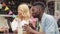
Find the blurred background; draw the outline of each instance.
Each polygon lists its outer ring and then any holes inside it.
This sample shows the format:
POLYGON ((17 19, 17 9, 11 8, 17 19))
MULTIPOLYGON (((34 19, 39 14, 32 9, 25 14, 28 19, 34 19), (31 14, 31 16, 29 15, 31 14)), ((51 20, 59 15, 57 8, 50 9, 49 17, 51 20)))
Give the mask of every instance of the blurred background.
POLYGON ((2 26, 6 26, 6 30, 3 29, 5 28, 1 29, 0 29, 0 33, 4 32, 8 32, 9 30, 9 33, 13 33, 12 29, 11 28, 11 23, 16 15, 17 15, 17 8, 19 4, 24 3, 28 4, 29 8, 31 8, 31 7, 33 3, 33 2, 40 1, 44 3, 46 7, 45 6, 45 11, 46 13, 51 15, 55 17, 57 21, 58 26, 59 28, 58 28, 60 32, 60 1, 60 0, 0 0, 0 27, 2 26), (1 24, 2 24, 2 25, 1 26, 1 24))

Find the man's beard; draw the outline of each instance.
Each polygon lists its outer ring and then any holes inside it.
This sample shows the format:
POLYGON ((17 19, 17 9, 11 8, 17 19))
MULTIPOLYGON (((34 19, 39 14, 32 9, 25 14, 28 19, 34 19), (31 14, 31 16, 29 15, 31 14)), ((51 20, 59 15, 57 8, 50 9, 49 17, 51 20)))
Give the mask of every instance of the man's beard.
POLYGON ((40 15, 38 13, 34 13, 32 16, 35 18, 39 18, 40 15))

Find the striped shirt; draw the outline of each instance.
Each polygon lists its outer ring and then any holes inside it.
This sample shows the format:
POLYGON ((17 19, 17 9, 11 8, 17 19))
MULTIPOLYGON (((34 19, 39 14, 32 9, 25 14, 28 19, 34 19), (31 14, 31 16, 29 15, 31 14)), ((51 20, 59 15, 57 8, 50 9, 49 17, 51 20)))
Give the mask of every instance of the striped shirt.
POLYGON ((41 24, 42 27, 42 31, 46 33, 44 34, 59 34, 57 23, 57 22, 53 16, 49 15, 44 13, 42 17, 41 24))

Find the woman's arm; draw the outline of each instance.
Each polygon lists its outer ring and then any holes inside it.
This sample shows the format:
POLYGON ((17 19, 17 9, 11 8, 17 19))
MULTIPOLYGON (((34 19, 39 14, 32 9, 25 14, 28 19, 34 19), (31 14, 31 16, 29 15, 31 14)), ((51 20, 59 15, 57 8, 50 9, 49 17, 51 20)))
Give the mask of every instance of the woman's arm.
POLYGON ((17 30, 14 30, 13 33, 16 34, 18 33, 17 30))
POLYGON ((18 26, 18 22, 14 19, 12 23, 11 22, 11 27, 14 34, 17 34, 18 26))

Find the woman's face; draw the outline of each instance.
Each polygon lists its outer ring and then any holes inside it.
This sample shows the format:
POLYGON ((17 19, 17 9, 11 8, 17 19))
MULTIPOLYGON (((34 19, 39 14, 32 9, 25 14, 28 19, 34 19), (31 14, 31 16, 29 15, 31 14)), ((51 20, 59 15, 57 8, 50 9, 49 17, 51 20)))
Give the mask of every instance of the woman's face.
POLYGON ((18 15, 22 15, 23 13, 22 14, 22 9, 20 8, 18 8, 18 15))

